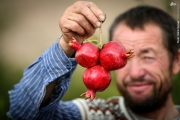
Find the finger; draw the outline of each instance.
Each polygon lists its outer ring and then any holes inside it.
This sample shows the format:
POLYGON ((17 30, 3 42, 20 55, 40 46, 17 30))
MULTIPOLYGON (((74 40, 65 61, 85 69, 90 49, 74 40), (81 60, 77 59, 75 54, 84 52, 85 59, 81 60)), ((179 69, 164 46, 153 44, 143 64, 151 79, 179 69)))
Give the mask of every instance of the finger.
POLYGON ((106 18, 106 14, 103 13, 97 6, 97 5, 92 2, 87 2, 86 4, 88 7, 98 19, 99 21, 104 22, 106 18))
POLYGON ((64 40, 68 40, 67 43, 68 45, 68 42, 74 38, 81 44, 84 40, 84 37, 80 35, 75 32, 65 32, 67 33, 63 33, 63 36, 64 40))
POLYGON ((80 35, 84 35, 85 34, 85 30, 76 22, 71 20, 65 19, 63 20, 61 20, 60 23, 60 27, 63 33, 66 33, 71 32, 71 31, 76 33, 80 35), (64 22, 65 21, 67 22, 64 22))
POLYGON ((94 27, 92 25, 83 15, 75 13, 71 13, 73 14, 69 15, 67 19, 77 22, 85 31, 85 35, 83 35, 87 37, 92 35, 93 35, 93 34, 95 31, 94 27))
POLYGON ((77 2, 73 5, 72 10, 73 12, 81 14, 86 17, 87 20, 96 28, 97 28, 101 27, 101 23, 102 24, 98 19, 94 13, 92 12, 87 4, 87 2, 83 1, 78 1, 80 2, 77 2), (83 4, 81 3, 83 2, 83 4))
POLYGON ((81 43, 82 43, 84 39, 83 40, 83 36, 85 33, 84 29, 77 23, 75 21, 71 21, 67 19, 63 19, 63 21, 61 18, 60 22, 60 26, 63 36, 64 39, 67 44, 68 44, 69 40, 70 40, 73 38, 71 37, 78 38, 77 40, 81 43), (65 21, 67 22, 64 22, 65 21))

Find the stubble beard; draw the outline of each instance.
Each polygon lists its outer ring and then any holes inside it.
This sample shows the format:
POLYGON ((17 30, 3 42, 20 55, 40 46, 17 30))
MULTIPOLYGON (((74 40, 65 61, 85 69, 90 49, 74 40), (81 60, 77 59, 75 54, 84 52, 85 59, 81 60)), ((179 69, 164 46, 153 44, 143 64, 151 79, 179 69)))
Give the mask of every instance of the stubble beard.
POLYGON ((162 83, 159 89, 156 89, 155 85, 152 92, 151 95, 148 96, 142 100, 139 100, 132 97, 128 92, 129 91, 122 89, 119 85, 118 88, 120 92, 124 98, 125 100, 125 104, 127 107, 128 108, 133 112, 139 114, 143 114, 152 112, 157 110, 161 108, 165 105, 167 98, 168 100, 168 95, 169 95, 172 89, 172 84, 168 86, 168 88, 167 89, 163 88, 163 84, 162 83), (163 90, 164 89, 166 90, 163 90))

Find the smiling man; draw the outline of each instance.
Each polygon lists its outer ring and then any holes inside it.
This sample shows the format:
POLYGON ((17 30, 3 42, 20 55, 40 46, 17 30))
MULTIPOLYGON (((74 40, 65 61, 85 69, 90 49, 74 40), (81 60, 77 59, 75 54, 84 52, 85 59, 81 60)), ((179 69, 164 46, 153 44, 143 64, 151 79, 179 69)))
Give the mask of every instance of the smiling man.
POLYGON ((123 96, 115 97, 111 97, 106 101, 102 99, 96 99, 91 102, 89 100, 77 99, 67 102, 60 101, 68 88, 71 76, 76 67, 77 64, 74 58, 75 51, 68 46, 68 42, 74 36, 81 44, 84 38, 90 37, 106 18, 103 13, 94 3, 85 1, 80 1, 67 8, 60 20, 60 27, 62 32, 62 36, 46 51, 32 64, 25 70, 22 80, 15 86, 13 90, 9 92, 11 105, 8 114, 9 117, 15 119, 27 119, 48 120, 52 119, 67 120, 179 120, 180 114, 180 106, 175 106, 172 100, 171 94, 172 84, 172 77, 179 72, 180 66, 180 48, 177 42, 176 32, 177 24, 173 18, 161 10, 153 7, 143 6, 133 8, 116 18, 110 29, 110 40, 119 42, 124 45, 126 49, 133 49, 135 53, 134 58, 130 59, 125 67, 115 71, 118 90, 123 96))
POLYGON ((145 6, 147 7, 138 7, 130 10, 117 18, 115 22, 112 26, 110 33, 110 37, 113 41, 117 41, 123 44, 126 49, 134 49, 136 56, 128 62, 128 64, 122 69, 116 70, 117 87, 123 96, 124 97, 126 106, 129 107, 132 112, 140 116, 157 120, 166 119, 168 120, 173 119, 173 114, 178 115, 179 113, 174 106, 170 92, 172 88, 172 76, 179 72, 179 64, 180 54, 179 45, 176 39, 176 21, 159 9, 145 6))

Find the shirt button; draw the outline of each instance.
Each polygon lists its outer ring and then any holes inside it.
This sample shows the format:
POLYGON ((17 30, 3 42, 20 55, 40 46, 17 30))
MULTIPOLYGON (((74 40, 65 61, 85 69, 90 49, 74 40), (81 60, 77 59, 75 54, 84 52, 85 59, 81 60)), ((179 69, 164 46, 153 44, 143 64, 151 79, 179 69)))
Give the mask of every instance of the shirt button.
POLYGON ((70 64, 66 65, 67 69, 70 69, 72 67, 69 65, 70 64))

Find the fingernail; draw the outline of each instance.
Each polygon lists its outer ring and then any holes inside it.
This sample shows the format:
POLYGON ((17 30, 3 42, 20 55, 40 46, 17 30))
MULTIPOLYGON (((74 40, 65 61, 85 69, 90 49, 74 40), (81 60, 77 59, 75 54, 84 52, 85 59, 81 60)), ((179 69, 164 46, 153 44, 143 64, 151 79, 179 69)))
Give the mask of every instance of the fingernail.
POLYGON ((97 20, 96 25, 99 29, 100 28, 102 23, 98 21, 97 20))
POLYGON ((100 15, 99 17, 100 21, 104 21, 105 19, 105 15, 100 15))

